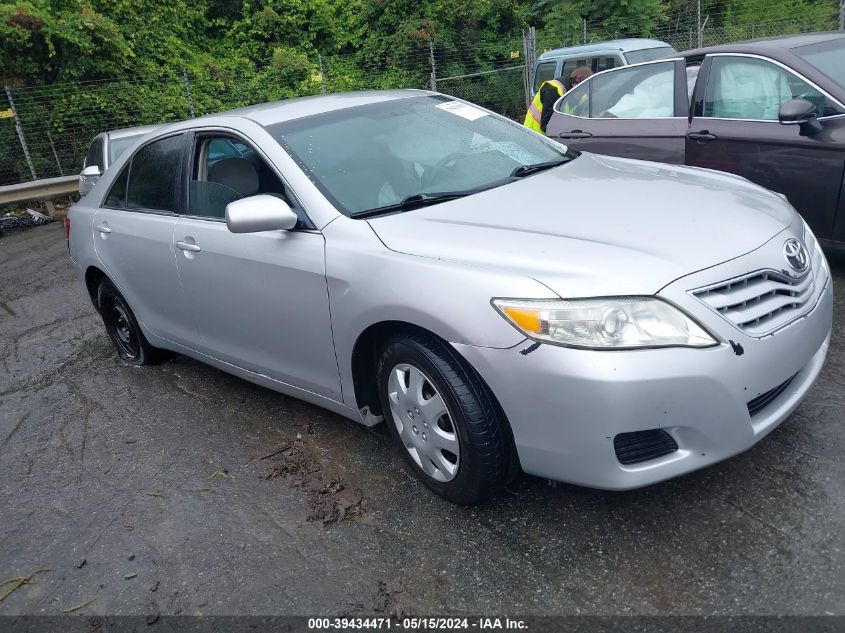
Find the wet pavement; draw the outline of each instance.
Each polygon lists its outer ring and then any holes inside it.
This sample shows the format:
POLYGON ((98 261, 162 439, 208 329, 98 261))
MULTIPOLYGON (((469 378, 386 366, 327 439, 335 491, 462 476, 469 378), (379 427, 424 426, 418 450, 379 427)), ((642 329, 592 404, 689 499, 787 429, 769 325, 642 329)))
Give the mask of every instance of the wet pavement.
POLYGON ((74 614, 98 614, 438 614, 461 613, 558 614, 845 614, 845 269, 845 257, 833 261, 836 288, 835 329, 827 364, 808 398, 788 421, 750 451, 707 470, 642 490, 623 493, 599 492, 522 476, 501 496, 479 507, 458 507, 436 498, 417 482, 382 426, 370 430, 303 402, 282 396, 180 356, 158 367, 137 369, 120 362, 72 271, 61 226, 51 225, 0 237, 0 581, 48 568, 0 602, 0 614, 54 614, 87 603, 74 614))

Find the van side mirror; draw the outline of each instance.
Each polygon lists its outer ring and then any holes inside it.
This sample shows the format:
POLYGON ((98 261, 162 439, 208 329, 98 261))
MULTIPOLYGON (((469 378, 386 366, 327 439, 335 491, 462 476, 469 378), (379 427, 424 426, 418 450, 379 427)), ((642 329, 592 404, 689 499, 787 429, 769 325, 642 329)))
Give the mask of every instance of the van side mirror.
POLYGON ((97 165, 89 165, 83 169, 80 175, 83 177, 98 177, 102 175, 100 170, 97 165))
POLYGON ((288 204, 278 197, 264 194, 258 194, 229 203, 225 209, 225 217, 228 230, 234 233, 249 233, 276 230, 289 230, 294 228, 298 221, 298 217, 288 204))
POLYGON ((801 126, 801 134, 805 136, 811 135, 821 131, 821 125, 817 118, 819 113, 816 105, 805 99, 798 98, 789 100, 782 103, 779 110, 778 119, 782 125, 797 125, 801 126))

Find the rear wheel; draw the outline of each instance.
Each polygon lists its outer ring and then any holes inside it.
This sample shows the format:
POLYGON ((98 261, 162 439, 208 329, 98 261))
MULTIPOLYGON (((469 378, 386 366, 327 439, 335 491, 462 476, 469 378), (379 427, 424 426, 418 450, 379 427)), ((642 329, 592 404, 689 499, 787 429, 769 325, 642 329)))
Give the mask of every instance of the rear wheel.
POLYGON ((443 343, 432 337, 414 334, 392 337, 383 347, 377 367, 377 378, 380 401, 390 432, 417 475, 437 494, 456 503, 475 503, 491 495, 506 484, 511 464, 511 453, 507 423, 477 374, 443 343))
POLYGON ((99 285, 97 294, 99 310, 107 332, 113 343, 121 359, 131 364, 139 366, 157 364, 166 359, 169 355, 167 351, 151 346, 144 336, 133 313, 123 297, 109 280, 105 279, 99 285))

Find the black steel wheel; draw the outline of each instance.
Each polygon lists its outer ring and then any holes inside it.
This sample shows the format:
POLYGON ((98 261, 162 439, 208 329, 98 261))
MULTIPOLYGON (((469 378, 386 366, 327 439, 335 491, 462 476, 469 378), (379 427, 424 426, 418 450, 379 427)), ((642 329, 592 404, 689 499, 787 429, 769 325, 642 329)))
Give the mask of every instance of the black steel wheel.
POLYGON ((103 280, 100 284, 98 290, 98 302, 99 310, 107 332, 113 343, 121 359, 131 364, 138 366, 156 364, 165 359, 168 355, 166 351, 152 346, 145 337, 131 309, 121 294, 109 280, 103 280))

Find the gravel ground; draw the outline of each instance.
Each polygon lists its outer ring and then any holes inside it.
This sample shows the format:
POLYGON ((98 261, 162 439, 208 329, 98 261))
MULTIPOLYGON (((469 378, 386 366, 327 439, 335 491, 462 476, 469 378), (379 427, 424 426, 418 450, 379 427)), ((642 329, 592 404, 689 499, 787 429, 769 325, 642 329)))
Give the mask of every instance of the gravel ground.
POLYGON ((366 429, 323 410, 261 388, 180 356, 156 368, 134 369, 118 361, 99 319, 74 278, 61 226, 56 224, 2 237, 0 251, 0 580, 40 572, 0 603, 0 615, 53 614, 92 600, 74 613, 87 616, 99 614, 399 614, 498 613, 529 614, 845 614, 845 263, 834 260, 836 325, 828 361, 815 388, 793 416, 752 450, 713 468, 643 490, 624 493, 598 492, 522 476, 507 492, 481 507, 457 507, 432 496, 411 474, 383 428, 366 429))

